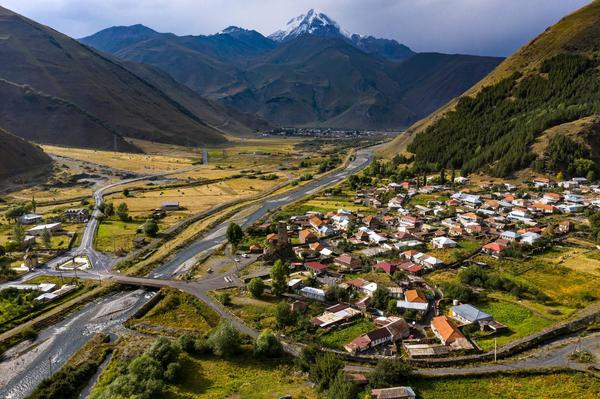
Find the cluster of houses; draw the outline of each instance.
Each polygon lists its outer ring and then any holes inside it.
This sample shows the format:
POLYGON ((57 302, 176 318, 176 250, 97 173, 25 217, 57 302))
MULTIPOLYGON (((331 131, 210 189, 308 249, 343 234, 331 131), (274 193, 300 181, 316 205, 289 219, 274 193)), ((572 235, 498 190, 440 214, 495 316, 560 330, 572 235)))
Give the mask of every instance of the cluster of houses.
MULTIPOLYGON (((458 247, 463 239, 481 243, 472 254, 480 252, 499 257, 511 246, 534 246, 553 222, 552 234, 565 234, 573 229, 573 223, 566 219, 549 222, 541 219, 551 214, 580 212, 588 207, 600 207, 600 187, 586 184, 585 179, 576 179, 556 185, 548 179, 534 179, 527 190, 516 191, 517 187, 508 184, 483 189, 478 193, 465 189, 452 189, 447 186, 416 187, 412 182, 392 183, 386 186, 357 191, 354 203, 374 207, 376 215, 364 215, 344 209, 325 213, 312 211, 293 216, 284 223, 284 231, 266 235, 270 247, 283 239, 290 243, 295 259, 290 265, 294 272, 307 271, 318 279, 318 286, 304 286, 302 278, 294 278, 288 282, 289 291, 296 295, 292 310, 305 308, 304 300, 327 302, 327 286, 349 290, 350 303, 333 303, 320 315, 312 319, 312 324, 321 329, 342 328, 361 317, 372 317, 377 327, 345 344, 346 351, 358 353, 388 350, 401 340, 406 351, 413 357, 434 356, 458 350, 467 351, 475 347, 461 331, 462 326, 476 324, 482 330, 494 332, 506 328, 490 315, 469 304, 454 304, 447 314, 439 314, 434 302, 416 282, 427 284, 415 276, 450 265, 434 255, 458 247), (426 323, 437 342, 415 338, 411 331, 414 326, 407 323, 403 317, 387 316, 379 309, 379 317, 372 316, 371 299, 379 285, 354 275, 370 270, 378 271, 395 277, 392 281, 399 281, 396 271, 402 271, 398 287, 386 287, 391 298, 395 299, 399 314, 412 319, 414 315, 427 316, 426 323), (413 205, 409 200, 417 194, 434 194, 426 205, 413 205), (349 273, 353 273, 353 278, 344 278, 349 273)), ((458 177, 454 184, 461 185, 469 182, 468 178, 458 177)))
POLYGON ((58 299, 77 289, 77 285, 65 284, 58 288, 56 284, 52 283, 42 283, 40 284, 16 284, 7 286, 7 288, 13 288, 18 290, 29 291, 36 291, 41 294, 35 298, 34 297, 34 301, 39 302, 50 302, 58 299))
POLYGON ((47 232, 53 235, 62 233, 63 223, 84 223, 88 221, 90 216, 89 210, 84 208, 65 209, 60 215, 50 217, 45 220, 43 216, 35 213, 24 214, 18 218, 18 222, 22 225, 36 225, 25 230, 26 234, 24 238, 24 244, 29 247, 35 244, 37 237, 40 237, 47 232))

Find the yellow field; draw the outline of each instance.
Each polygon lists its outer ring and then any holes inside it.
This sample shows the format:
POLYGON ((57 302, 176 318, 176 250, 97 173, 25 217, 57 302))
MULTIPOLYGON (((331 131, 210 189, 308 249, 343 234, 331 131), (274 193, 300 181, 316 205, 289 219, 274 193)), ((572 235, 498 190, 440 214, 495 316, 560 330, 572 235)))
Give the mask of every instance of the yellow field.
POLYGON ((596 250, 591 250, 583 248, 564 248, 559 255, 552 253, 547 256, 541 256, 541 259, 545 262, 552 264, 564 266, 576 271, 591 274, 596 276, 600 276, 600 251, 596 250))
MULTIPOLYGON (((123 153, 119 152, 105 151, 86 149, 57 147, 55 146, 42 146, 47 153, 76 159, 113 168, 144 174, 158 173, 172 171, 192 166, 194 160, 191 152, 189 158, 183 157, 164 155, 123 153)), ((199 156, 196 161, 200 158, 199 156)))
POLYGON ((178 201, 183 209, 179 211, 168 212, 168 216, 160 222, 168 225, 226 202, 258 194, 281 182, 281 179, 269 181, 254 179, 241 178, 216 183, 208 185, 151 191, 136 193, 129 197, 124 197, 122 193, 114 194, 107 197, 107 201, 112 202, 116 205, 123 202, 127 204, 131 217, 146 217, 155 209, 160 207, 161 203, 167 201, 178 201))

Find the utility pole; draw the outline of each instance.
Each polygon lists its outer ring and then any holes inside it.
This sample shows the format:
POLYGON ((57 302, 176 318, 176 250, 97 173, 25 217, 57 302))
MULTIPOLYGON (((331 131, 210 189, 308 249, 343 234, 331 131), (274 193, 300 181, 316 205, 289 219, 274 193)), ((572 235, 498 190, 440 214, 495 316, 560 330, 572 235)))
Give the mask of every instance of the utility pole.
POLYGON ((494 363, 498 362, 497 361, 497 339, 495 336, 494 341, 494 363))

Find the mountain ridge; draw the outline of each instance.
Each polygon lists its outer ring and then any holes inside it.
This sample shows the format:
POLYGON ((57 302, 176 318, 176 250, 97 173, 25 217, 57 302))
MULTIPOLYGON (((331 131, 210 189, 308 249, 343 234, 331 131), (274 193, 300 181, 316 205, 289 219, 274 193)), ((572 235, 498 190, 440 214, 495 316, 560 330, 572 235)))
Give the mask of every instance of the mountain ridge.
MULTIPOLYGON (((255 115, 273 125, 375 129, 393 129, 404 128, 457 95, 486 74, 500 62, 500 58, 441 54, 437 56, 417 54, 393 40, 356 35, 343 31, 337 22, 313 9, 308 20, 306 15, 296 17, 294 25, 299 31, 276 42, 254 31, 237 27, 229 27, 212 36, 178 36, 164 34, 122 46, 113 54, 121 59, 154 66, 170 74, 174 79, 212 101, 217 101, 246 115, 255 115), (445 75, 451 84, 442 82, 443 68, 453 72, 445 75), (409 73, 420 86, 402 77, 403 73, 409 73), (422 68, 427 60, 433 63, 428 67, 422 68), (433 71, 430 81, 425 71, 433 71), (415 67, 420 61, 422 74, 415 67), (312 22, 317 26, 310 28, 312 22)), ((81 40, 102 50, 110 49, 104 40, 113 40, 114 34, 113 28, 108 28, 81 40)), ((127 41, 131 35, 124 35, 127 41)))

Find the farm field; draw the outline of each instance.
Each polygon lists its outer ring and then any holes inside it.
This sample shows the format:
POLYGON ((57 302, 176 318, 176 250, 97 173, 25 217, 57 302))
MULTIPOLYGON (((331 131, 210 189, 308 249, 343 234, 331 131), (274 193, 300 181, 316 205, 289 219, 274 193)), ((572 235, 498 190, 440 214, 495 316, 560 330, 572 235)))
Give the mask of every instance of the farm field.
POLYGON ((562 247, 556 247, 541 256, 540 260, 549 264, 557 265, 561 265, 577 272, 588 273, 600 278, 600 256, 597 250, 592 250, 584 248, 562 247))
POLYGON ((69 148, 45 145, 41 147, 49 154, 57 155, 84 161, 116 169, 142 174, 154 174, 172 171, 192 166, 193 163, 200 160, 200 152, 195 153, 190 150, 186 156, 179 152, 174 155, 158 154, 139 154, 97 150, 76 148, 69 148))
MULTIPOLYGON (((554 249, 528 259, 515 259, 509 258, 497 259, 484 255, 477 256, 474 260, 488 264, 490 269, 498 273, 503 277, 540 291, 549 299, 545 300, 533 297, 518 298, 511 293, 486 289, 484 298, 472 303, 490 314, 497 320, 509 327, 509 331, 497 334, 497 344, 501 346, 549 327, 570 316, 578 310, 584 308, 600 298, 600 280, 595 275, 564 266, 564 261, 560 261, 561 257, 572 256, 582 257, 585 252, 578 248, 554 249)), ((440 270, 425 276, 426 280, 433 284, 440 285, 450 282, 459 282, 458 270, 440 270)), ((494 336, 486 336, 474 335, 476 341, 485 351, 494 347, 494 336)))
POLYGON ((106 201, 114 204, 127 203, 130 215, 135 218, 146 218, 165 201, 179 202, 182 209, 178 211, 167 211, 167 217, 161 220, 161 224, 171 225, 193 215, 227 202, 259 194, 281 182, 281 179, 273 180, 266 180, 242 178, 223 181, 207 185, 166 189, 160 189, 151 191, 139 192, 132 191, 129 196, 125 197, 122 192, 117 193, 107 196, 106 201))
POLYGON ((427 244, 427 253, 433 256, 442 260, 447 264, 450 264, 461 260, 465 258, 480 248, 483 244, 483 242, 472 239, 467 240, 465 239, 457 240, 457 246, 454 248, 438 249, 434 249, 430 243, 427 244))
POLYGON ((585 307, 590 303, 600 298, 600 278, 590 274, 574 270, 561 264, 551 262, 547 259, 557 256, 555 250, 551 250, 526 260, 505 259, 496 259, 489 256, 478 256, 473 260, 484 262, 504 275, 518 282, 535 287, 559 304, 573 309, 585 307))
POLYGON ((534 311, 519 303, 506 300, 493 298, 484 303, 478 303, 477 306, 482 310, 493 315, 496 320, 510 327, 510 331, 505 333, 500 333, 490 337, 483 337, 474 339, 483 350, 490 350, 494 348, 494 338, 497 338, 497 345, 501 346, 544 329, 559 321, 562 317, 551 317, 547 314, 542 314, 538 312, 534 311))
POLYGON ((467 398, 472 399, 517 399, 521 398, 540 399, 556 399, 570 397, 581 399, 594 399, 600 396, 600 381, 583 373, 558 373, 543 375, 496 375, 488 377, 470 378, 425 378, 421 379, 413 378, 406 383, 414 388, 418 398, 427 399, 467 398))

